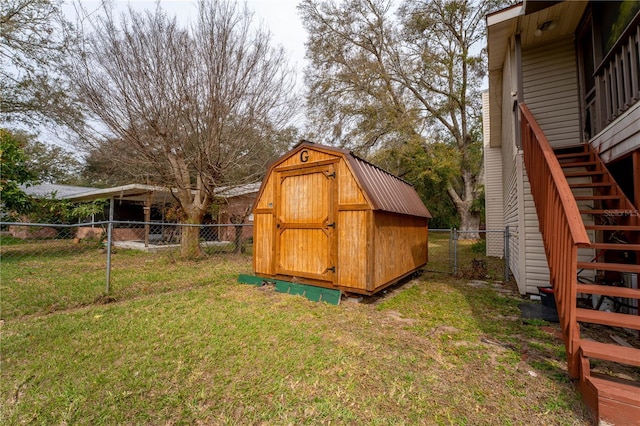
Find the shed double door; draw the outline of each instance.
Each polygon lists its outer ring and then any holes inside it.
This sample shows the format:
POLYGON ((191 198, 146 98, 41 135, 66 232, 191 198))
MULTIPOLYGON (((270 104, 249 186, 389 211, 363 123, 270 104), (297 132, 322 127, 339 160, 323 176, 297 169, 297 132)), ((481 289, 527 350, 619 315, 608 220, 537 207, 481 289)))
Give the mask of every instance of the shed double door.
POLYGON ((276 245, 276 272, 283 275, 304 277, 333 283, 336 269, 334 257, 336 236, 335 227, 335 168, 333 163, 324 165, 291 170, 280 171, 277 188, 275 241, 276 245))

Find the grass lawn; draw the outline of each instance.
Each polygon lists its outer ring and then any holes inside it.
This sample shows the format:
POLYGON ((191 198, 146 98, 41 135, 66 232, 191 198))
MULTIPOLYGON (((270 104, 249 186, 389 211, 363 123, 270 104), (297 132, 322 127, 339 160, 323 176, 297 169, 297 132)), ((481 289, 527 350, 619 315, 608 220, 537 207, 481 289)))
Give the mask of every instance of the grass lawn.
MULTIPOLYGON (((2 424, 235 424, 492 425, 587 425, 590 419, 566 375, 563 343, 539 323, 523 323, 519 317, 519 298, 491 281, 478 287, 468 285, 469 279, 429 272, 362 303, 344 302, 338 306, 310 302, 303 298, 236 283, 237 273, 245 273, 250 262, 240 256, 214 257, 188 263, 163 254, 140 254, 121 251, 115 255, 113 303, 94 303, 95 289, 86 290, 80 273, 77 294, 52 306, 58 288, 26 274, 35 267, 3 260, 0 395, 2 424)), ((25 261, 41 263, 46 272, 64 261, 68 270, 86 261, 85 256, 25 261)), ((466 258, 474 257, 466 245, 466 258)), ((490 260, 487 275, 494 274, 490 260)))

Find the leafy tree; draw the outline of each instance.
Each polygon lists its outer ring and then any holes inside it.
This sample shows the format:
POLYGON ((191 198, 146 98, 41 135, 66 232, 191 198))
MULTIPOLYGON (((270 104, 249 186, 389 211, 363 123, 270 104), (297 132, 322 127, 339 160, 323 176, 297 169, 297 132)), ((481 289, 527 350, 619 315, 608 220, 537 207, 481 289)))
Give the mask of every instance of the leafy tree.
POLYGON ((70 47, 75 42, 69 35, 69 25, 60 11, 61 0, 3 0, 0 4, 0 100, 0 122, 9 123, 21 123, 34 126, 46 123, 65 124, 72 125, 80 120, 80 113, 70 96, 69 83, 63 72, 70 47))
POLYGON ((25 140, 24 151, 26 158, 26 164, 30 171, 36 175, 39 182, 44 183, 48 183, 71 184, 76 183, 81 167, 80 161, 69 151, 59 146, 47 144, 37 140, 34 136, 21 133, 17 133, 17 136, 25 140))
POLYGON ((75 203, 65 200, 59 200, 54 192, 47 197, 39 198, 31 198, 30 208, 25 213, 26 218, 30 221, 36 223, 67 224, 88 218, 94 215, 103 215, 108 205, 108 200, 95 200, 91 202, 75 203))
POLYGON ((429 209, 433 217, 430 221, 430 228, 443 229, 459 227, 459 219, 452 201, 446 195, 446 190, 449 182, 458 169, 459 157, 459 152, 455 147, 442 143, 434 143, 430 145, 428 151, 420 141, 410 141, 397 147, 383 148, 376 152, 371 160, 381 167, 413 184, 416 190, 429 209))
POLYGON ((350 144, 361 150, 379 149, 405 151, 404 145, 420 145, 427 156, 441 155, 443 146, 456 148, 457 154, 444 160, 434 159, 431 163, 434 168, 445 162, 446 170, 435 172, 440 176, 446 176, 446 193, 457 210, 461 230, 477 231, 480 219, 476 201, 481 194, 482 148, 480 133, 481 99, 479 91, 485 71, 485 52, 480 47, 484 38, 484 15, 499 1, 485 0, 436 0, 406 1, 396 10, 391 0, 305 0, 298 6, 309 35, 306 53, 312 64, 305 71, 309 89, 308 104, 316 131, 331 143, 350 144))
POLYGON ((24 151, 24 142, 5 129, 0 129, 0 206, 4 215, 9 215, 25 213, 31 208, 31 199, 20 187, 20 185, 33 183, 36 179, 36 175, 28 168, 27 161, 24 151))
MULTIPOLYGON (((297 109, 293 89, 294 80, 288 69, 284 50, 272 48, 270 35, 262 29, 254 29, 251 14, 234 1, 202 1, 198 5, 198 20, 188 29, 182 28, 164 13, 159 4, 155 11, 140 14, 130 9, 117 20, 109 9, 93 20, 93 32, 85 38, 82 51, 74 59, 73 77, 78 97, 98 121, 109 130, 113 147, 124 146, 126 155, 116 159, 132 173, 149 177, 150 182, 172 188, 184 222, 199 225, 211 204, 217 187, 256 181, 279 148, 274 142, 287 130, 287 124, 297 109)), ((183 230, 181 244, 182 256, 200 256, 198 227, 188 227, 183 230)))

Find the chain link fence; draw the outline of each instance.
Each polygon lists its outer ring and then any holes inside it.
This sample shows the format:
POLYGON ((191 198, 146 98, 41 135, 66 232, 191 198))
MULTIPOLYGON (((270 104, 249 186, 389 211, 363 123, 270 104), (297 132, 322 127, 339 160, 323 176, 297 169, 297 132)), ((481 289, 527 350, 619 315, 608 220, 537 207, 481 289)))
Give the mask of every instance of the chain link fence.
POLYGON ((70 225, 35 223, 0 222, 0 291, 2 295, 2 318, 39 312, 46 306, 48 310, 84 305, 114 298, 128 298, 155 292, 214 282, 224 276, 235 277, 239 273, 252 273, 252 224, 228 225, 211 224, 189 225, 170 223, 105 221, 70 225), (182 235, 189 228, 198 229, 199 237, 196 242, 197 256, 183 256, 181 250, 182 235))
MULTIPOLYGON (((236 279, 238 273, 252 273, 253 243, 253 229, 251 224, 229 225, 212 224, 192 225, 152 222, 103 221, 70 225, 35 223, 0 222, 0 291, 2 295, 2 317, 35 313, 37 309, 30 311, 28 305, 47 306, 51 309, 95 303, 103 298, 130 298, 153 292, 178 289, 223 279, 236 279), (197 244, 198 256, 184 256, 181 244, 183 234, 197 228, 197 244)), ((485 279, 508 280, 508 230, 487 230, 473 235, 454 229, 430 229, 429 234, 429 261, 425 270, 485 279)))

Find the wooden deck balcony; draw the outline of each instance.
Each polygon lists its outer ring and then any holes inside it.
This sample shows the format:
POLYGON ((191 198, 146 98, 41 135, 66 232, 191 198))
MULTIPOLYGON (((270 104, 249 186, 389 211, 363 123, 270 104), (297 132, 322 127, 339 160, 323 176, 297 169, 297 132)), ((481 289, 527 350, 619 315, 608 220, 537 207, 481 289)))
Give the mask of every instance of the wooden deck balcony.
POLYGON ((594 92, 586 95, 586 113, 591 122, 590 134, 593 136, 602 130, 610 123, 629 109, 632 105, 640 100, 640 15, 638 15, 614 46, 603 59, 594 74, 595 81, 594 92))
POLYGON ((525 164, 538 217, 566 350, 569 374, 577 383, 584 400, 597 418, 613 424, 640 425, 640 381, 622 381, 615 377, 593 373, 591 363, 596 360, 615 363, 636 368, 640 365, 640 349, 609 342, 594 342, 583 338, 580 333, 581 324, 597 324, 615 329, 640 330, 640 318, 637 307, 640 299, 640 290, 622 285, 612 285, 612 276, 640 275, 640 268, 636 259, 640 259, 640 222, 637 217, 637 210, 624 194, 597 155, 586 145, 556 155, 538 124, 526 105, 520 104, 522 141, 525 164), (578 305, 578 295, 598 300, 605 298, 635 302, 636 309, 604 311, 598 303, 592 310, 578 305), (578 261, 578 250, 590 249, 595 255, 592 262, 578 261), (578 273, 591 270, 592 282, 584 282, 578 273), (578 207, 577 199, 582 203, 591 203, 588 209, 578 207), (596 236, 593 242, 589 239, 587 228, 596 236), (593 224, 585 226, 583 219, 587 216, 593 224), (574 191, 580 191, 580 195, 574 195, 574 191), (620 258, 620 252, 628 254, 620 258))

